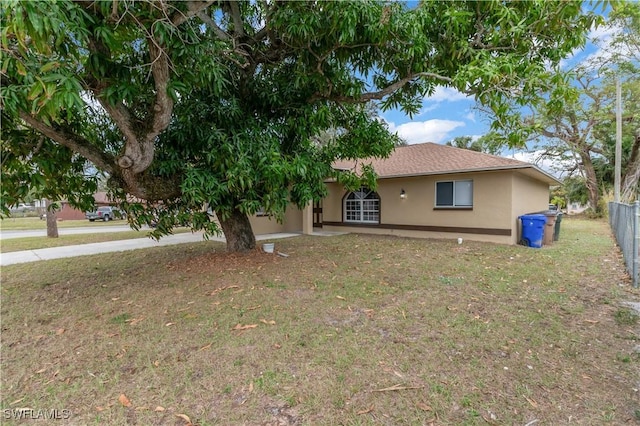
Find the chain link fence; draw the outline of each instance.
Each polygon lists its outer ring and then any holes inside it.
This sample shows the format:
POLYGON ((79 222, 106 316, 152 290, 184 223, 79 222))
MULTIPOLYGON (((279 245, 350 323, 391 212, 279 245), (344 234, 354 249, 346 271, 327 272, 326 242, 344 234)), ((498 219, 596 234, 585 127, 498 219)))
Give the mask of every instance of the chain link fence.
POLYGON ((633 281, 633 285, 636 289, 639 284, 639 266, 640 262, 639 255, 640 233, 640 202, 638 201, 631 205, 612 202, 609 203, 609 222, 618 244, 622 251, 627 269, 633 281))

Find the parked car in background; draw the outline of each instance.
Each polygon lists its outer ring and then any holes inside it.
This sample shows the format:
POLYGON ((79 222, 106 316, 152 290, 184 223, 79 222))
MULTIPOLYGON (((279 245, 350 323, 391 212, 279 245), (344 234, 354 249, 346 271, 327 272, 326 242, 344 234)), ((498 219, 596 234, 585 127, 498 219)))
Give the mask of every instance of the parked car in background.
POLYGON ((16 206, 12 206, 10 209, 11 212, 19 212, 23 213, 35 211, 35 206, 28 204, 24 203, 20 203, 16 206))
POLYGON ((117 219, 123 219, 124 215, 121 210, 115 207, 109 206, 100 206, 96 211, 92 212, 86 212, 85 216, 88 220, 92 222, 98 220, 107 221, 117 219))

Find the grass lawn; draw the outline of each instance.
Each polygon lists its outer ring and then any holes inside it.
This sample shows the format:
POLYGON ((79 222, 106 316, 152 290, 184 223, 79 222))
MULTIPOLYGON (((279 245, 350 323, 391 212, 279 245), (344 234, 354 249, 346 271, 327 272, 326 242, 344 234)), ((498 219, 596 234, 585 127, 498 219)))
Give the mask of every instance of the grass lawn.
POLYGON ((225 425, 426 424, 443 425, 624 424, 639 421, 640 358, 634 347, 640 343, 639 318, 619 302, 640 300, 640 292, 631 287, 606 222, 564 218, 559 243, 542 249, 480 243, 354 235, 331 237, 300 237, 276 241, 276 250, 289 254, 287 258, 255 252, 245 255, 225 254, 222 243, 206 242, 10 266, 2 268, 2 390, 0 403, 6 414, 25 406, 38 410, 69 410, 70 417, 62 423, 74 425, 225 425))
MULTIPOLYGON (((133 230, 129 231, 104 233, 79 234, 61 235, 57 238, 37 237, 17 238, 5 239, 0 241, 0 252, 5 253, 26 250, 32 250, 44 248, 67 246, 72 245, 93 243, 122 240, 148 237, 149 231, 145 230, 138 231, 133 230)), ((175 234, 187 232, 191 232, 189 228, 177 228, 172 231, 175 234)))
MULTIPOLYGON (((0 230, 29 230, 46 229, 46 221, 42 220, 37 217, 22 217, 20 218, 4 218, 0 220, 0 230)), ((100 221, 96 221, 92 222, 85 219, 83 220, 64 220, 57 223, 59 228, 89 227, 102 226, 106 226, 127 225, 127 220, 114 220, 106 222, 100 221)))

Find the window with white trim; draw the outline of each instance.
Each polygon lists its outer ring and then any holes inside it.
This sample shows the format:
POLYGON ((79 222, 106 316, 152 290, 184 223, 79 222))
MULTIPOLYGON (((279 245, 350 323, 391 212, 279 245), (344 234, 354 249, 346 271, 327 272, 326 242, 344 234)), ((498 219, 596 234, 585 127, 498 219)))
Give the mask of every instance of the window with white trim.
POLYGON ((377 193, 365 188, 361 188, 360 190, 349 193, 344 199, 344 221, 347 222, 372 223, 379 223, 380 215, 380 199, 377 193))
POLYGON ((459 180, 457 181, 444 181, 436 182, 436 198, 435 207, 466 208, 473 207, 473 180, 459 180))

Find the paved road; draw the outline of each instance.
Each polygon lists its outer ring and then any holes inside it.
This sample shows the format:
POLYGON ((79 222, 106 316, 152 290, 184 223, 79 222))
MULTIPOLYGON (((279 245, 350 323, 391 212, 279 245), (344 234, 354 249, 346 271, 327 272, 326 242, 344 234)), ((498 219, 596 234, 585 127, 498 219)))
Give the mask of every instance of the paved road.
MULTIPOLYGON (((133 229, 128 225, 110 225, 108 226, 78 227, 79 228, 58 228, 59 235, 85 234, 88 233, 105 233, 131 231, 133 229)), ((5 239, 10 239, 32 237, 46 236, 46 229, 41 229, 39 230, 4 230, 0 231, 0 240, 5 239)))

